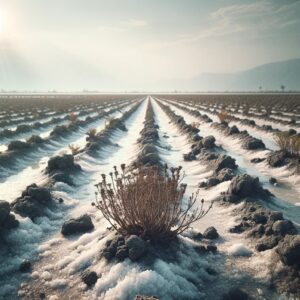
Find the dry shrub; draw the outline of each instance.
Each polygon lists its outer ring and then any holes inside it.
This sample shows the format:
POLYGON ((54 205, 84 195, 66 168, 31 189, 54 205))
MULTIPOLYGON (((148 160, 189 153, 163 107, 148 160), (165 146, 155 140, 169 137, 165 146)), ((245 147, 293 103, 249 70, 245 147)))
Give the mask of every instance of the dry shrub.
POLYGON ((274 140, 280 149, 281 150, 285 151, 291 154, 291 155, 300 156, 300 136, 296 135, 294 135, 290 136, 288 132, 278 132, 274 134, 274 140))
POLYGON ((290 137, 290 143, 291 153, 297 156, 300 156, 300 136, 295 136, 297 135, 290 137))
POLYGON ((75 123, 76 122, 78 118, 77 114, 76 114, 73 112, 69 114, 69 118, 72 123, 75 123))
POLYGON ((94 138, 95 137, 97 133, 97 129, 95 128, 91 128, 87 131, 86 135, 87 134, 89 138, 94 138))
POLYGON ((289 141, 290 137, 288 133, 286 132, 276 132, 274 135, 274 140, 277 145, 281 150, 288 151, 289 145, 289 141))
POLYGON ((207 209, 204 209, 204 201, 202 198, 200 207, 194 207, 198 198, 199 190, 188 198, 188 203, 184 203, 183 199, 186 189, 186 185, 181 183, 183 176, 181 176, 181 167, 168 169, 166 164, 163 175, 161 175, 157 167, 145 168, 141 167, 136 170, 136 172, 128 175, 125 172, 125 164, 121 164, 121 172, 120 174, 115 166, 114 171, 107 176, 102 173, 102 182, 96 185, 97 189, 95 206, 99 209, 115 230, 122 234, 126 235, 134 234, 154 240, 162 240, 175 237, 187 229, 193 223, 205 216, 212 206, 212 202, 207 209))
POLYGON ((228 121, 230 116, 229 115, 227 111, 223 109, 217 114, 217 115, 221 123, 223 123, 228 121))
POLYGON ((80 151, 80 147, 76 145, 70 144, 68 145, 70 146, 68 146, 73 156, 79 153, 80 151))

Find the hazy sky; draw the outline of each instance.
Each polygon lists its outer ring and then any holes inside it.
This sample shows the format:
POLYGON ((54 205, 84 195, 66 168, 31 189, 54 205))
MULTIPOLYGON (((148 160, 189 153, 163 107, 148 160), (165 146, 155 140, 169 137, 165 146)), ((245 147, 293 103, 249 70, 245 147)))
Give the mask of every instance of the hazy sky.
POLYGON ((299 57, 300 41, 300 0, 261 0, 257 1, 211 0, 56 0, 0 0, 0 36, 1 74, 11 81, 26 77, 28 88, 32 88, 36 82, 36 88, 79 89, 97 87, 110 89, 141 88, 152 82, 176 78, 191 78, 203 72, 232 72, 249 68, 265 63, 299 57))

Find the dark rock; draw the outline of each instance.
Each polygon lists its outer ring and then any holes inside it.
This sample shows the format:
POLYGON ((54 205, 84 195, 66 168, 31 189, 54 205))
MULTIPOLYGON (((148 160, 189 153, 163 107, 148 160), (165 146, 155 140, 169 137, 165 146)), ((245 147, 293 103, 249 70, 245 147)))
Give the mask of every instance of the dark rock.
POLYGON ((96 272, 92 271, 87 271, 83 273, 81 279, 82 277, 82 281, 89 287, 93 286, 97 281, 98 280, 98 276, 96 272))
POLYGON ((243 232, 247 230, 250 226, 251 225, 247 222, 244 221, 240 223, 241 224, 236 225, 229 229, 230 232, 232 233, 236 233, 238 234, 243 232))
POLYGON ((73 183, 69 175, 69 174, 64 173, 60 172, 56 173, 55 173, 52 175, 51 176, 52 179, 57 182, 61 182, 65 183, 69 185, 72 185, 73 183))
POLYGON ((183 154, 183 157, 185 161, 192 161, 196 159, 196 157, 193 152, 189 152, 188 154, 183 154))
POLYGON ((255 178, 247 174, 242 174, 244 175, 239 175, 233 178, 228 190, 228 194, 232 194, 237 196, 241 198, 246 198, 244 197, 252 196, 258 194, 262 194, 260 195, 265 196, 268 194, 260 185, 258 177, 255 178))
POLYGON ((294 129, 289 129, 288 132, 289 136, 291 136, 297 134, 297 131, 294 129))
POLYGON ((219 156, 216 154, 212 152, 204 151, 202 151, 201 154, 201 159, 208 161, 211 161, 217 159, 219 156))
POLYGON ((18 198, 12 202, 12 210, 17 213, 23 217, 28 217, 32 219, 33 219, 42 215, 42 208, 40 204, 32 199, 30 196, 26 196, 22 198, 18 198))
POLYGON ((118 247, 116 252, 115 256, 119 261, 123 261, 125 259, 129 256, 129 251, 127 246, 125 245, 118 247))
POLYGON ((25 272, 23 273, 28 272, 31 270, 31 262, 28 260, 22 260, 24 261, 20 264, 19 269, 20 272, 25 272))
POLYGON ((19 214, 23 217, 28 217, 32 219, 43 215, 44 208, 52 203, 52 199, 50 191, 47 189, 38 187, 35 183, 26 188, 26 190, 22 192, 22 196, 16 199, 11 203, 11 207, 13 211, 19 214))
POLYGON ((283 220, 283 216, 282 212, 276 211, 272 212, 271 211, 269 218, 272 222, 273 221, 283 220))
POLYGON ((232 169, 223 168, 225 169, 221 169, 218 173, 216 178, 221 182, 227 181, 232 179, 234 177, 234 173, 232 169))
POLYGON ((201 141, 204 148, 209 149, 213 149, 211 148, 215 147, 215 141, 216 141, 214 136, 208 136, 204 138, 201 141))
POLYGON ((115 239, 109 241, 108 240, 106 245, 107 247, 105 251, 111 252, 110 253, 114 256, 115 256, 118 249, 118 238, 115 238, 115 239))
POLYGON ((129 250, 129 257, 132 261, 136 261, 142 257, 147 253, 147 246, 146 242, 142 239, 135 235, 131 235, 125 242, 125 243, 129 250))
POLYGON ((283 236, 287 234, 288 234, 292 235, 297 234, 297 230, 291 221, 287 220, 277 220, 279 221, 275 221, 272 227, 272 231, 273 230, 275 234, 278 234, 283 236))
POLYGON ((195 142, 202 140, 202 137, 197 134, 195 134, 194 136, 193 134, 192 140, 195 142))
POLYGON ((276 178, 272 177, 269 179, 269 182, 274 185, 278 183, 277 182, 276 178))
POLYGON ((206 251, 214 252, 217 251, 217 246, 212 244, 208 244, 206 247, 206 251))
POLYGON ((19 133, 23 133, 27 132, 31 130, 31 126, 24 124, 20 124, 22 125, 18 125, 16 129, 16 132, 19 133))
POLYGON ((203 245, 195 245, 194 247, 195 251, 202 254, 206 252, 207 250, 205 246, 203 245))
POLYGON ((256 163, 254 164, 262 162, 266 159, 264 158, 255 158, 250 160, 251 163, 256 163))
POLYGON ((264 226, 260 224, 261 225, 259 225, 255 227, 251 230, 248 232, 248 236, 257 238, 261 238, 264 234, 265 232, 265 228, 264 226))
POLYGON ((20 141, 16 140, 18 141, 11 141, 8 145, 7 150, 10 151, 17 151, 21 150, 28 149, 30 148, 30 144, 26 142, 20 141))
POLYGON ((68 127, 64 125, 58 125, 51 131, 50 136, 59 136, 66 135, 69 131, 68 127))
POLYGON ((95 228, 94 227, 94 226, 91 219, 89 215, 84 214, 78 218, 71 219, 65 222, 64 223, 62 227, 61 233, 66 236, 68 235, 80 233, 85 233, 90 231, 95 228))
POLYGON ((236 169, 237 167, 237 165, 235 163, 235 159, 234 159, 231 157, 226 155, 222 155, 218 157, 218 158, 214 164, 214 168, 216 172, 218 172, 222 169, 224 168, 231 169, 236 169))
POLYGON ((107 251, 103 251, 101 255, 103 257, 108 261, 111 261, 109 260, 113 259, 114 256, 111 252, 107 251))
POLYGON ((203 237, 207 239, 215 239, 219 237, 219 235, 215 227, 210 227, 208 228, 207 228, 203 234, 203 237))
POLYGON ((300 235, 286 235, 284 239, 280 241, 276 250, 279 256, 281 261, 285 264, 289 266, 291 266, 299 270, 300 270, 300 235))
POLYGON ((268 164, 272 167, 280 167, 285 165, 286 163, 286 161, 289 157, 288 153, 287 153, 283 151, 275 151, 270 154, 267 159, 268 164))
POLYGON ((199 188, 203 188, 207 186, 207 183, 203 181, 204 182, 200 182, 198 186, 199 188))
POLYGON ((268 236, 262 237, 260 241, 255 247, 256 250, 260 252, 274 248, 278 244, 279 240, 280 239, 276 236, 272 235, 273 236, 268 236))
POLYGON ((18 227, 19 225, 19 221, 14 218, 16 217, 12 214, 9 214, 7 218, 6 219, 4 224, 2 224, 2 227, 6 229, 13 229, 18 227))
POLYGON ((222 200, 229 203, 238 203, 240 199, 238 196, 232 194, 230 195, 226 195, 222 197, 222 200))
POLYGON ((0 226, 4 223, 5 223, 6 220, 10 213, 10 206, 8 202, 1 200, 0 201, 0 226))
POLYGON ((39 144, 44 142, 44 141, 40 136, 36 135, 32 135, 27 141, 28 143, 32 144, 36 143, 34 144, 39 144))
POLYGON ((80 170, 81 168, 80 166, 74 163, 74 156, 69 154, 65 154, 62 156, 56 156, 49 159, 47 167, 47 172, 50 173, 57 171, 63 171, 61 172, 70 171, 80 170))
POLYGON ((245 149, 252 150, 261 149, 265 149, 265 145, 262 141, 262 140, 256 138, 250 137, 252 138, 248 138, 244 141, 243 146, 245 149))
POLYGON ((273 129, 271 125, 262 125, 261 129, 262 128, 264 130, 269 131, 273 131, 273 129))
POLYGON ((255 213, 252 218, 255 223, 258 224, 265 224, 267 221, 267 217, 264 215, 259 213, 255 213))
POLYGON ((31 187, 27 190, 27 192, 28 196, 32 197, 35 200, 40 203, 41 203, 45 204, 50 202, 52 199, 52 198, 51 194, 49 190, 45 188, 31 187))
POLYGON ((221 181, 217 178, 214 177, 210 178, 209 178, 206 183, 206 185, 208 188, 211 187, 218 185, 220 182, 221 181))
POLYGON ((202 240, 203 236, 203 234, 199 232, 193 232, 191 237, 192 239, 197 241, 202 240))
POLYGON ((234 288, 229 291, 229 292, 224 295, 223 296, 222 300, 248 300, 249 298, 248 294, 247 294, 243 291, 238 288, 234 288))
POLYGON ((233 126, 227 129, 229 130, 227 131, 229 135, 237 134, 240 133, 239 128, 238 130, 237 126, 233 125, 235 126, 233 126))
POLYGON ((156 151, 155 153, 150 153, 146 155, 143 156, 139 156, 138 161, 139 159, 139 163, 141 163, 146 166, 149 166, 160 165, 160 160, 159 156, 156 151))

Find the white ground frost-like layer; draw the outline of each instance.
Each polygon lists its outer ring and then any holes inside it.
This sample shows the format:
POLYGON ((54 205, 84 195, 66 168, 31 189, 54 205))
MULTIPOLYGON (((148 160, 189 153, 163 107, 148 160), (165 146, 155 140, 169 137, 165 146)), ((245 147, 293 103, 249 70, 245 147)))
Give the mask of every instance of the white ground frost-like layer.
MULTIPOLYGON (((27 299, 23 287, 27 285, 34 290, 45 291, 47 299, 125 300, 133 299, 137 294, 154 295, 162 300, 185 299, 220 299, 224 292, 235 287, 247 288, 250 295, 257 299, 285 299, 266 288, 271 284, 269 270, 271 262, 272 250, 257 252, 250 239, 243 234, 230 233, 229 229, 238 222, 232 211, 243 204, 232 205, 228 208, 215 202, 208 215, 194 224, 188 231, 179 237, 182 248, 177 261, 168 261, 156 258, 151 265, 131 262, 128 258, 121 262, 107 262, 99 257, 107 240, 113 238, 114 233, 108 229, 109 223, 90 203, 94 200, 95 184, 101 180, 101 174, 111 172, 114 165, 118 166, 123 163, 130 165, 136 158, 140 150, 137 140, 142 129, 148 102, 152 104, 159 135, 159 142, 156 146, 161 161, 173 167, 182 166, 185 173, 183 182, 188 184, 187 195, 195 191, 199 183, 210 177, 213 173, 206 165, 197 160, 189 162, 183 160, 183 154, 188 153, 193 145, 190 140, 167 115, 159 105, 159 101, 170 106, 175 113, 182 116, 188 124, 199 121, 196 117, 160 98, 146 97, 138 108, 124 123, 128 131, 115 130, 109 139, 114 143, 105 146, 93 157, 84 152, 76 156, 76 162, 81 165, 83 172, 72 177, 75 183, 72 187, 64 183, 56 183, 52 188, 53 196, 64 199, 57 210, 47 210, 45 216, 38 218, 34 221, 15 215, 20 222, 20 227, 9 233, 7 238, 13 251, 1 253, 5 260, 0 259, 0 277, 1 281, 0 298, 8 299, 9 295, 14 294, 21 281, 25 284, 19 289, 19 296, 27 299), (66 238, 61 235, 60 229, 63 222, 72 217, 78 217, 85 213, 91 216, 95 229, 82 235, 66 238), (213 225, 221 236, 215 241, 219 252, 200 254, 193 248, 198 243, 190 237, 194 231, 203 231, 213 225), (87 289, 81 278, 82 272, 87 269, 94 271, 100 276, 92 289, 87 289), (17 271, 23 259, 34 260, 33 269, 29 277, 25 274, 12 278, 10 274, 17 271)), ((264 187, 270 189, 274 196, 266 206, 272 209, 283 211, 284 215, 296 223, 300 224, 300 212, 296 209, 300 204, 300 176, 291 173, 287 167, 272 169, 264 162, 254 165, 249 162, 253 157, 264 157, 271 150, 276 150, 272 135, 234 122, 240 130, 247 130, 253 136, 260 136, 270 150, 248 151, 243 149, 239 139, 227 137, 208 123, 201 123, 199 134, 204 137, 212 134, 216 139, 216 144, 221 147, 220 152, 229 155, 235 159, 239 167, 238 172, 258 176, 264 187), (272 176, 285 183, 276 187, 270 185, 268 179, 272 176)), ((31 183, 44 184, 48 179, 44 172, 48 160, 51 156, 66 152, 70 143, 78 145, 83 149, 86 144, 86 128, 78 131, 43 150, 37 151, 35 163, 20 160, 19 167, 17 171, 0 182, 0 198, 11 202, 31 183)), ((202 197, 208 205, 229 189, 230 181, 225 181, 212 188, 201 189, 200 196, 196 205, 200 205, 202 197)), ((99 131, 105 128, 105 119, 99 119, 88 127, 95 127, 99 131)), ((110 116, 119 117, 133 105, 131 105, 110 116)), ((47 137, 49 130, 44 129, 39 132, 42 137, 47 137)), ((217 116, 208 114, 215 121, 217 116)), ((287 127, 276 124, 282 129, 287 127)), ((253 118, 259 124, 261 120, 253 118)))

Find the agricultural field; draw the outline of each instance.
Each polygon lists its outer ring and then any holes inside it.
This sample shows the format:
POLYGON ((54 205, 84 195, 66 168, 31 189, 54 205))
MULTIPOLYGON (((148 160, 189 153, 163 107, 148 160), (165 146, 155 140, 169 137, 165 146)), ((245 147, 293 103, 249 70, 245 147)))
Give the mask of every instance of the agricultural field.
POLYGON ((123 300, 136 299, 186 300, 207 299, 300 299, 300 95, 287 94, 221 94, 91 95, 45 96, 41 98, 0 98, 0 299, 115 299, 123 300))

